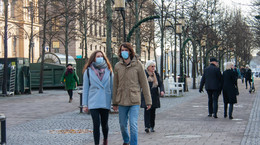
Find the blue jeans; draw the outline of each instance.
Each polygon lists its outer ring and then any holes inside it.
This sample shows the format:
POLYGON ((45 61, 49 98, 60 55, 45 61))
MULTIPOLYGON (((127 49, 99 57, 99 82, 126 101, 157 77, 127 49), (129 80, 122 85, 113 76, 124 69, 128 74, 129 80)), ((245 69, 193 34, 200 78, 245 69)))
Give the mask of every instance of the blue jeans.
POLYGON ((137 145, 138 143, 138 118, 140 106, 139 105, 136 105, 132 106, 119 106, 119 120, 121 132, 124 142, 125 143, 129 143, 130 141, 130 145, 137 145), (128 119, 129 117, 130 127, 130 138, 129 140, 128 123, 128 119))

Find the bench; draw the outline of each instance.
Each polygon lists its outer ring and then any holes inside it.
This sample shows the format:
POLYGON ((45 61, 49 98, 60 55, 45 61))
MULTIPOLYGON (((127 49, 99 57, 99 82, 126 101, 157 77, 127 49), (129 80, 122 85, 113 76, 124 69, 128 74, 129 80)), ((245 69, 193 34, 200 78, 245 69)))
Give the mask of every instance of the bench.
POLYGON ((183 95, 184 89, 184 82, 174 82, 174 79, 172 77, 168 77, 170 78, 166 78, 164 81, 165 95, 166 96, 178 96, 183 95))

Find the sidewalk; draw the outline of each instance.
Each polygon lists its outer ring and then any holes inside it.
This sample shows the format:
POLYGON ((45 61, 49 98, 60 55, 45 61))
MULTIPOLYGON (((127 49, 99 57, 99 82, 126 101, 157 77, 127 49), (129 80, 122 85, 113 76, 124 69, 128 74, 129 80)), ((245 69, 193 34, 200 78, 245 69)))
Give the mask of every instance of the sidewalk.
MULTIPOLYGON (((139 144, 142 145, 207 145, 228 145, 232 144, 236 145, 240 144, 245 145, 255 145, 260 144, 260 132, 258 131, 260 127, 259 120, 259 115, 260 110, 259 106, 260 100, 258 92, 253 94, 249 94, 241 80, 238 80, 240 94, 238 97, 238 104, 234 105, 233 121, 223 117, 223 107, 222 94, 219 99, 219 106, 218 119, 207 117, 207 93, 200 94, 197 90, 190 89, 183 97, 169 98, 161 98, 161 108, 157 110, 155 132, 147 134, 144 132, 143 113, 143 109, 140 110, 139 121, 139 144)), ((6 114, 7 120, 7 145, 39 145, 43 144, 58 145, 93 145, 93 136, 91 132, 92 126, 92 121, 90 115, 79 113, 79 95, 74 91, 74 99, 72 103, 68 103, 68 96, 66 91, 60 90, 45 90, 43 94, 39 94, 35 92, 31 95, 22 95, 11 97, 0 97, 0 113, 6 114)), ((118 118, 118 114, 110 114, 109 123, 109 136, 108 143, 111 145, 120 145, 123 143, 119 127, 118 118)), ((256 91, 258 91, 260 80, 255 80, 256 91)))

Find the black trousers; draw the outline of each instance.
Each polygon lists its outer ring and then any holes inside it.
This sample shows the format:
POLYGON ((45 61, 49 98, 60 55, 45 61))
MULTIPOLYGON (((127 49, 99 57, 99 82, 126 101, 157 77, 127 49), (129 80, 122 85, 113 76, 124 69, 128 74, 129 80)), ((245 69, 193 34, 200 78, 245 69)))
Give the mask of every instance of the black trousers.
POLYGON ((246 79, 245 77, 246 90, 247 88, 247 82, 249 84, 249 88, 251 88, 251 80, 250 79, 246 79))
MULTIPOLYGON (((232 117, 233 108, 233 104, 231 102, 229 105, 229 116, 232 117)), ((224 115, 226 116, 227 115, 227 111, 228 103, 224 103, 224 115)))
POLYGON ((73 95, 73 90, 71 89, 69 90, 67 90, 67 91, 69 95, 70 101, 72 99, 73 95))
POLYGON ((219 92, 215 90, 207 90, 208 98, 208 110, 209 114, 212 114, 217 115, 218 109, 218 104, 219 92))
POLYGON ((145 128, 151 128, 149 127, 154 128, 155 124, 155 118, 156 114, 155 116, 156 111, 156 108, 150 108, 148 111, 147 108, 144 108, 144 120, 145 128))
POLYGON ((99 144, 100 136, 100 123, 101 123, 103 135, 104 139, 107 139, 108 135, 108 131, 109 129, 108 125, 109 111, 108 109, 90 109, 90 111, 93 123, 93 130, 94 140, 95 144, 99 144))

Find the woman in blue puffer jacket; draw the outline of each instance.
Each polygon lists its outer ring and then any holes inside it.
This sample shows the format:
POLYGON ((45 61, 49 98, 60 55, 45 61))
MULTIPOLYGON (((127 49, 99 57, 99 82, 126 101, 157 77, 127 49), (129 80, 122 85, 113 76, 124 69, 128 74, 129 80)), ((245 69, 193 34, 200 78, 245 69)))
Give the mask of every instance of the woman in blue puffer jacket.
POLYGON ((100 123, 101 123, 104 140, 103 141, 103 145, 107 145, 108 129, 108 121, 109 113, 111 106, 112 93, 113 85, 113 77, 111 64, 110 64, 108 59, 102 51, 96 51, 91 54, 91 55, 88 61, 85 65, 83 71, 84 72, 83 79, 83 96, 82 100, 83 104, 83 110, 86 112, 90 111, 91 116, 93 121, 93 130, 94 140, 95 144, 99 144, 100 136, 100 123))

